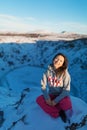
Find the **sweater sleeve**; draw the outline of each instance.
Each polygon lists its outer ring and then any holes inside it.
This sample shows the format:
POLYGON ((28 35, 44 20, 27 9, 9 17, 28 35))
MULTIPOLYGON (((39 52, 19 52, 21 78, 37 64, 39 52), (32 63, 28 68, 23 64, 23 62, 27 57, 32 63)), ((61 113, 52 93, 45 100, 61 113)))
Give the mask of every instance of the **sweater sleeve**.
POLYGON ((47 73, 46 71, 43 75, 42 79, 41 80, 41 88, 43 95, 45 99, 46 100, 50 98, 47 90, 47 73))
POLYGON ((58 96, 53 100, 57 103, 62 99, 67 96, 69 96, 70 92, 70 80, 71 82, 70 76, 68 72, 66 72, 66 73, 63 80, 63 88, 59 96, 58 96))

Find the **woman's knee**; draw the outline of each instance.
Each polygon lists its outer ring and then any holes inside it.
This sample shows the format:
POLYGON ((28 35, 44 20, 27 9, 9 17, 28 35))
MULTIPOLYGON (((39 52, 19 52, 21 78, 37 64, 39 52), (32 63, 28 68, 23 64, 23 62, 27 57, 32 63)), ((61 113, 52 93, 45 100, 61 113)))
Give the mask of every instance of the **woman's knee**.
POLYGON ((59 105, 61 109, 66 110, 72 109, 72 104, 70 98, 71 97, 67 97, 63 98, 60 102, 59 105))

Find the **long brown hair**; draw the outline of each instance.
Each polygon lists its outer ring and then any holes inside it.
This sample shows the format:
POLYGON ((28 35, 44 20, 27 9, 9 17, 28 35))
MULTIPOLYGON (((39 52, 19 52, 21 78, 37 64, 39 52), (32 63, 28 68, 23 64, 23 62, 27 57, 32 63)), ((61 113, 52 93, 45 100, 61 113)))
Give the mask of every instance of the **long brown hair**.
POLYGON ((59 68, 55 70, 57 76, 58 75, 64 74, 66 69, 67 69, 68 65, 68 61, 67 57, 63 54, 61 53, 56 54, 53 58, 52 62, 52 66, 53 66, 53 62, 56 57, 60 55, 64 57, 64 62, 62 66, 62 67, 59 68))

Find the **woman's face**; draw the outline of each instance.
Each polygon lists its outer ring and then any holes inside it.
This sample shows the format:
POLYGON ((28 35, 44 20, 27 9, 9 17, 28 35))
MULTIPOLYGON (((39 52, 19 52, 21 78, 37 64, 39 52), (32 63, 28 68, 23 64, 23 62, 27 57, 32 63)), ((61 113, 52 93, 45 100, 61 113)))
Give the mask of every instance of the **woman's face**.
POLYGON ((64 57, 61 55, 59 55, 54 59, 53 64, 55 69, 57 69, 61 67, 62 67, 62 66, 64 62, 64 57))

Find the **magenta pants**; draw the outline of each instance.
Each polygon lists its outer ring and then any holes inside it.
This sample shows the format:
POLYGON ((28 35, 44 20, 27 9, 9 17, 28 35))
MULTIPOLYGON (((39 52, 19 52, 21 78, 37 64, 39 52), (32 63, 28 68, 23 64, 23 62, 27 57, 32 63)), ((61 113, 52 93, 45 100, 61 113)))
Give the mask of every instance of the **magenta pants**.
MULTIPOLYGON (((59 111, 62 110, 66 111, 72 108, 72 106, 71 102, 70 97, 67 96, 62 99, 59 103, 54 106, 51 106, 47 104, 43 96, 44 95, 39 95, 41 96, 37 97, 36 101, 41 108, 47 113, 51 116, 55 118, 57 118, 59 115, 59 111)), ((51 95, 50 96, 51 100, 55 99, 56 97, 57 96, 51 95)))

